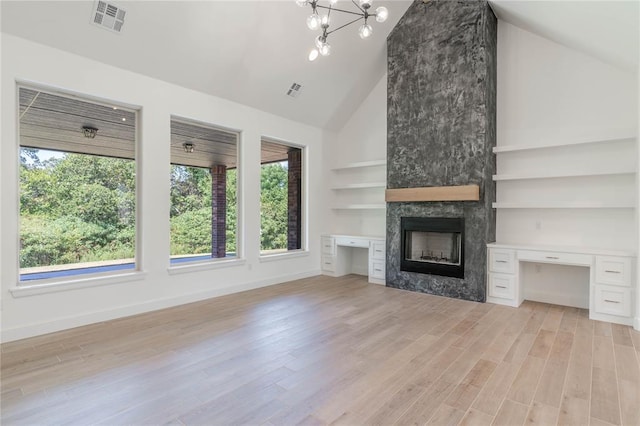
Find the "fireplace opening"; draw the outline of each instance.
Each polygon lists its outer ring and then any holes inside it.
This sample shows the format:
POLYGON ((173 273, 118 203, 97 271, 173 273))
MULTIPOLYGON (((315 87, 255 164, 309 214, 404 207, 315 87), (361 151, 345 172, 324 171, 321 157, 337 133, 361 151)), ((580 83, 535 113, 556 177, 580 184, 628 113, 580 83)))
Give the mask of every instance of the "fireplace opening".
POLYGON ((464 278, 464 218, 434 218, 402 217, 401 222, 401 270, 405 271, 453 277, 464 278))

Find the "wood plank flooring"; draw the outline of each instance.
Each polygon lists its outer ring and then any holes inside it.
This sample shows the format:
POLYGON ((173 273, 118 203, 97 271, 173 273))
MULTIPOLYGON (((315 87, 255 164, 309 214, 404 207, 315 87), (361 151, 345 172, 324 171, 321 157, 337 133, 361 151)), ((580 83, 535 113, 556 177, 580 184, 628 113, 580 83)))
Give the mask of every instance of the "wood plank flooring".
POLYGON ((517 308, 469 302, 392 289, 366 283, 365 278, 353 275, 341 278, 316 277, 5 344, 1 348, 1 424, 76 424, 275 425, 414 425, 640 425, 640 334, 629 327, 589 320, 585 310, 528 302, 517 308))

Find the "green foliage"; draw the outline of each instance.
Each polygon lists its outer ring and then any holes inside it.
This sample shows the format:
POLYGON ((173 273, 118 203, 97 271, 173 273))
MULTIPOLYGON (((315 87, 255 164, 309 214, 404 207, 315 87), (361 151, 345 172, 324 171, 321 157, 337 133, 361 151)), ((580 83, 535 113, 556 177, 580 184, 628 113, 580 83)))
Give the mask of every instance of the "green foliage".
POLYGON ((288 188, 288 170, 285 163, 275 163, 262 166, 261 173, 261 251, 287 248, 287 210, 288 188))
POLYGON ((135 163, 130 160, 67 153, 58 158, 41 161, 37 150, 22 148, 20 155, 20 208, 21 216, 20 237, 21 241, 20 264, 22 268, 116 259, 134 258, 135 248, 135 163))
MULTIPOLYGON (((20 264, 22 268, 130 258, 135 257, 135 162, 131 160, 67 153, 57 155, 47 160, 42 160, 35 149, 22 148, 20 152, 20 211, 21 215, 20 238, 20 264)), ((171 255, 203 254, 211 252, 211 177, 208 169, 173 165, 171 169, 170 209, 171 255)), ((261 250, 287 249, 287 163, 264 165, 261 170, 261 250)), ((227 170, 226 249, 228 253, 237 251, 238 202, 237 197, 238 170, 227 170)))

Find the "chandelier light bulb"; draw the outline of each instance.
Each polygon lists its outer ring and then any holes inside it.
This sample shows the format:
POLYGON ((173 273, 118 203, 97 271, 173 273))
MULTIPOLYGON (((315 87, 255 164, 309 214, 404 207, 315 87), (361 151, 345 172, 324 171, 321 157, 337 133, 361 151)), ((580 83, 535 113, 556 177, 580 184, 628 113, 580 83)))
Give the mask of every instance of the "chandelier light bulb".
POLYGON ((322 56, 329 56, 331 52, 331 46, 327 43, 326 42, 320 47, 319 52, 322 56))
POLYGON ((326 41, 325 38, 324 40, 322 35, 318 35, 315 40, 315 44, 318 49, 320 49, 325 42, 326 41))
POLYGON ((309 3, 309 1, 307 0, 296 0, 296 4, 301 7, 304 7, 308 5, 309 3))
POLYGON ((328 28, 328 27, 330 23, 330 19, 328 15, 323 15, 321 18, 321 24, 322 28, 328 28))
POLYGON ((310 61, 314 61, 318 58, 319 54, 319 53, 318 49, 315 49, 315 48, 311 50, 308 56, 308 60, 310 61))
POLYGON ((330 5, 332 6, 336 4, 338 0, 329 0, 330 5))
POLYGON ((368 24, 363 24, 359 29, 359 34, 362 39, 368 38, 372 33, 372 27, 368 24))
POLYGON ((359 4, 361 8, 366 9, 370 8, 372 3, 372 0, 359 0, 359 4))
POLYGON ((308 28, 312 30, 316 30, 320 27, 321 21, 321 19, 319 15, 315 13, 314 13, 307 18, 307 24, 308 28))
POLYGON ((377 8, 376 9, 376 21, 381 23, 386 21, 388 17, 388 9, 385 7, 381 6, 377 8))

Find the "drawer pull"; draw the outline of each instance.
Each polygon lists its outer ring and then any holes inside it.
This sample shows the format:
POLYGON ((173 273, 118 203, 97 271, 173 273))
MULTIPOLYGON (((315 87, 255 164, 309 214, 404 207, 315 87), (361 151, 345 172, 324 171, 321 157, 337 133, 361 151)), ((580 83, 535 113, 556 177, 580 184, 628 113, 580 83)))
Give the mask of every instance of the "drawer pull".
POLYGON ((505 286, 501 286, 498 285, 495 287, 499 288, 504 289, 508 288, 505 286))
POLYGON ((375 272, 382 272, 382 270, 380 269, 374 269, 375 272))
POLYGON ((604 299, 605 302, 618 304, 622 302, 619 301, 616 301, 607 299, 604 299))
POLYGON ((613 273, 618 274, 622 273, 620 271, 610 270, 605 270, 604 272, 609 273, 613 273))
POLYGON ((496 263, 509 263, 505 260, 496 260, 496 263))
POLYGON ((555 260, 559 259, 559 257, 555 256, 546 256, 546 259, 550 259, 555 260))

